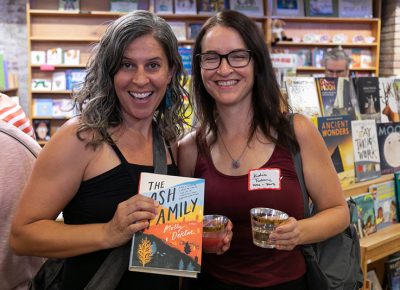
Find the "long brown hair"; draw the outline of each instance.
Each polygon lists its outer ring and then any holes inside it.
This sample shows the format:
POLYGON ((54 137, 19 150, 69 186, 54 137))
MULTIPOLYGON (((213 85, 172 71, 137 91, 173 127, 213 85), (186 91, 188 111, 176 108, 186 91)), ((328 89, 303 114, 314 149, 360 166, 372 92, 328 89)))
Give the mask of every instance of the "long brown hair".
POLYGON ((297 144, 285 113, 281 108, 289 108, 287 101, 282 95, 280 91, 267 47, 261 31, 252 19, 238 12, 231 10, 225 10, 206 20, 196 39, 193 51, 192 78, 193 96, 197 112, 198 125, 197 132, 197 141, 200 151, 209 152, 209 146, 216 142, 217 136, 217 125, 216 123, 217 115, 215 102, 213 98, 207 91, 201 77, 201 71, 199 58, 195 56, 201 52, 201 45, 204 35, 212 28, 219 25, 235 29, 241 36, 248 49, 253 53, 251 54, 254 64, 254 83, 252 91, 252 100, 253 118, 248 138, 251 140, 258 127, 268 139, 277 144, 279 140, 273 136, 271 130, 273 128, 280 134, 279 142, 290 142, 297 148, 297 144), (210 133, 212 133, 213 138, 207 146, 206 137, 210 133))

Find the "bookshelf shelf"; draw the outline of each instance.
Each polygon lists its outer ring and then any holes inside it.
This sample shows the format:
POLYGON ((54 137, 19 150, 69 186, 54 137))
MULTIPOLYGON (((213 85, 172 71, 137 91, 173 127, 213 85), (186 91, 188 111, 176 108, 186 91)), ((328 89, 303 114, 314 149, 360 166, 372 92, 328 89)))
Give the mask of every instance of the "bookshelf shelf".
POLYGON ((2 93, 8 95, 16 95, 18 91, 18 88, 10 88, 6 89, 0 89, 0 93, 2 93))
POLYGON ((70 94, 73 92, 69 90, 52 91, 44 91, 46 90, 41 91, 37 90, 39 91, 31 91, 32 94, 41 94, 39 95, 48 94, 70 94))
POLYGON ((375 43, 344 43, 340 44, 332 43, 314 43, 296 42, 284 41, 280 41, 276 43, 275 42, 274 46, 292 46, 311 47, 334 47, 339 45, 343 47, 343 48, 350 47, 375 47, 379 44, 375 43))
POLYGON ((343 189, 346 198, 347 197, 354 196, 368 191, 369 186, 375 184, 391 180, 393 180, 394 176, 393 174, 387 174, 375 179, 356 183, 352 185, 348 186, 344 188, 343 189))

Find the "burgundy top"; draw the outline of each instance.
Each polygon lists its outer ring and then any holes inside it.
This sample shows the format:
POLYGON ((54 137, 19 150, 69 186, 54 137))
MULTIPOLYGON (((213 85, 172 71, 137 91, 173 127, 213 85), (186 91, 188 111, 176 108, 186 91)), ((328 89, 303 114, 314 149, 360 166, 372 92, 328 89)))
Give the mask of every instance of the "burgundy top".
POLYGON ((288 150, 276 145, 270 158, 261 168, 279 168, 281 172, 281 190, 266 189, 262 190, 248 191, 248 175, 236 176, 229 176, 217 171, 211 159, 203 154, 199 153, 195 169, 194 177, 205 178, 205 214, 221 214, 226 216, 233 222, 233 237, 230 249, 222 255, 208 254, 203 254, 202 269, 221 281, 228 284, 236 284, 251 287, 265 287, 282 283, 297 279, 304 275, 306 270, 305 262, 300 247, 296 247, 293 251, 286 251, 262 248, 254 245, 252 241, 250 218, 250 209, 254 207, 266 207, 278 209, 297 219, 304 218, 303 198, 296 174, 292 157, 288 150))

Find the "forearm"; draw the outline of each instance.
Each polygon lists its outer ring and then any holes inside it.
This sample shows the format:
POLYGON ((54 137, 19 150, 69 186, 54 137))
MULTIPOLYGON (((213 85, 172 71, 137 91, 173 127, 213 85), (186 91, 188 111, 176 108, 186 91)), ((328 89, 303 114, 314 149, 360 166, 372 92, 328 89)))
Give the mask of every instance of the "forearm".
POLYGON ((92 252, 110 247, 104 233, 104 224, 70 225, 65 224, 51 220, 42 220, 26 225, 17 230, 13 229, 10 238, 10 244, 14 251, 19 255, 23 255, 47 257, 55 257, 62 258, 74 256, 92 252))
POLYGON ((298 221, 299 225, 300 233, 300 244, 306 244, 318 242, 329 238, 341 232, 348 226, 350 221, 348 208, 346 204, 329 208, 322 211, 309 218, 304 219, 298 221))

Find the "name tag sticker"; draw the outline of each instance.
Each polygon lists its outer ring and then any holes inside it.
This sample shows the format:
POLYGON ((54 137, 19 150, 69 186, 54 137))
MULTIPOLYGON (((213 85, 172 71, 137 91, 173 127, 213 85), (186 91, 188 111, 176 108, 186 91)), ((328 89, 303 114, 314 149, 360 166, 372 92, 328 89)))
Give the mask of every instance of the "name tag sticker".
POLYGON ((248 174, 248 191, 269 189, 272 190, 281 190, 281 173, 280 169, 276 168, 265 168, 261 169, 250 170, 248 174))

